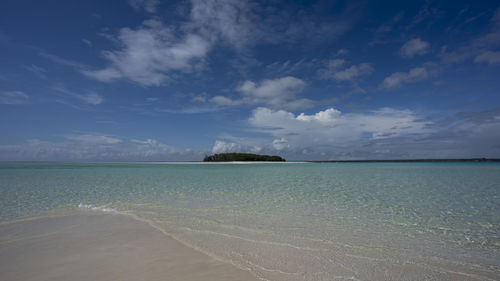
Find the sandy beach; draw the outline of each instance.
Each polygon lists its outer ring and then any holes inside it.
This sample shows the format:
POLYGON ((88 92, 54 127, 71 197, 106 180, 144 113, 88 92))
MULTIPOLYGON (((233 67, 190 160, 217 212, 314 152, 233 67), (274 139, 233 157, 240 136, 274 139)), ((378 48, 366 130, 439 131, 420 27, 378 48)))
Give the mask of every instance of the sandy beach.
POLYGON ((65 216, 36 218, 0 224, 0 279, 4 281, 27 280, 77 281, 84 280, 165 280, 204 281, 214 280, 251 281, 257 280, 247 271, 217 260, 184 245, 147 224, 122 215, 108 214, 92 214, 85 211, 65 216))

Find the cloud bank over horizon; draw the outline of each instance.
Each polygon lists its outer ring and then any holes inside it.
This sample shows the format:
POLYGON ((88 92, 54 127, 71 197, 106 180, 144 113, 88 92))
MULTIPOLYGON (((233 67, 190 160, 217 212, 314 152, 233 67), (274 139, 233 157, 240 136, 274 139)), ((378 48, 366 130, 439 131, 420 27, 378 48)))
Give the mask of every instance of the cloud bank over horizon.
POLYGON ((31 3, 30 10, 37 11, 37 15, 30 14, 20 2, 8 0, 0 4, 0 14, 7 24, 0 27, 0 46, 4 60, 0 68, 0 130, 0 160, 121 161, 152 161, 201 160, 205 154, 227 152, 245 152, 281 155, 291 160, 443 158, 500 157, 500 94, 500 42, 500 7, 487 1, 454 1, 415 3, 391 3, 390 9, 374 9, 383 4, 360 1, 267 2, 248 0, 169 1, 153 0, 125 0, 113 3, 67 1, 63 3, 31 3))

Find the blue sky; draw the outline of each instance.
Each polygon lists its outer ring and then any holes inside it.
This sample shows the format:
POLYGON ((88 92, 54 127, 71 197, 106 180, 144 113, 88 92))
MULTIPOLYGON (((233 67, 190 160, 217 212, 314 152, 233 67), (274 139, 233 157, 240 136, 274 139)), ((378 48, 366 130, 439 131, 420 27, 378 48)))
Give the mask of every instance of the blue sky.
POLYGON ((290 160, 331 159, 380 159, 500 157, 500 7, 492 1, 246 1, 220 0, 163 1, 155 0, 91 1, 6 1, 0 4, 0 160, 75 160, 94 161, 201 160, 205 154, 225 152, 249 152, 281 155, 290 160))

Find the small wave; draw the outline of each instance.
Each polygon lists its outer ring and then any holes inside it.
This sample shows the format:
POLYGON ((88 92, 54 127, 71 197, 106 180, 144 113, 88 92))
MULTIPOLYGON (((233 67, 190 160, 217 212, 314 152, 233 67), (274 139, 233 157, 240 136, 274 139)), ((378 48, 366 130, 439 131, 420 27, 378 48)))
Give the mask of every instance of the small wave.
POLYGON ((95 206, 90 204, 84 204, 80 203, 78 206, 78 208, 84 209, 88 209, 94 211, 108 212, 112 212, 117 213, 118 211, 112 208, 108 207, 108 205, 99 206, 95 206))

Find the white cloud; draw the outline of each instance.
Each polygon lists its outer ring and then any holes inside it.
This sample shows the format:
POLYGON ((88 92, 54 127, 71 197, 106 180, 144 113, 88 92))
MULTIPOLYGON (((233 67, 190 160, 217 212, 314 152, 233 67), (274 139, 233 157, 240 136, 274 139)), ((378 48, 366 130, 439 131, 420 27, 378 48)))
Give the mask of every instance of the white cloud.
MULTIPOLYGON (((92 70, 87 67, 72 65, 86 76, 104 82, 108 82, 120 79, 127 79, 144 86, 159 86, 171 80, 180 73, 191 73, 204 68, 204 59, 210 50, 217 44, 226 44, 244 55, 238 57, 245 63, 234 66, 242 68, 246 64, 256 62, 249 56, 248 47, 260 44, 271 44, 307 38, 316 37, 322 41, 326 38, 334 39, 345 32, 353 25, 353 5, 347 5, 346 10, 333 20, 327 22, 314 16, 314 11, 288 9, 279 13, 274 12, 274 6, 266 6, 253 1, 229 0, 192 0, 182 2, 191 4, 189 12, 185 12, 184 7, 178 9, 183 17, 188 15, 188 19, 167 26, 156 17, 145 21, 136 29, 122 28, 117 35, 101 34, 117 45, 117 49, 102 52, 103 57, 109 62, 107 67, 92 70)), ((156 12, 158 0, 128 0, 131 6, 151 12, 156 12)), ((59 63, 71 66, 71 62, 60 58, 50 57, 59 63)))
POLYGON ((431 122, 420 120, 419 116, 410 110, 399 110, 388 108, 384 108, 363 113, 351 113, 343 114, 339 111, 332 108, 309 115, 302 113, 296 116, 290 112, 282 110, 273 110, 261 107, 254 110, 248 123, 260 131, 268 133, 278 140, 285 139, 287 145, 295 149, 303 147, 316 146, 328 146, 328 147, 361 145, 365 142, 372 140, 399 137, 417 134, 422 134, 428 131, 426 127, 431 122))
POLYGON ((81 72, 90 77, 105 82, 121 78, 125 78, 145 86, 158 86, 169 80, 169 75, 171 71, 191 72, 200 66, 211 45, 207 40, 196 34, 186 34, 185 36, 179 37, 174 33, 172 28, 166 26, 158 20, 154 19, 145 21, 138 29, 122 28, 116 38, 122 46, 122 50, 108 51, 103 52, 103 56, 110 62, 109 66, 103 69, 94 71, 84 70, 81 72))
POLYGON ((258 153, 262 151, 262 148, 258 146, 254 145, 241 143, 221 141, 220 140, 216 140, 216 141, 212 148, 212 154, 227 153, 258 153))
POLYGON ((52 87, 55 91, 62 93, 68 96, 72 97, 85 104, 92 105, 96 105, 100 104, 104 102, 104 98, 100 95, 94 92, 90 91, 84 94, 78 93, 75 92, 68 89, 62 84, 59 83, 52 87))
POLYGON ((217 106, 209 105, 205 105, 201 106, 190 106, 182 108, 158 108, 154 110, 158 112, 163 112, 177 114, 196 114, 209 113, 219 111, 221 110, 221 108, 217 106))
POLYGON ((423 67, 417 67, 413 68, 408 72, 396 72, 385 78, 380 86, 381 88, 390 89, 399 87, 406 83, 410 83, 415 82, 422 80, 427 79, 429 75, 429 73, 426 67, 422 66, 423 67))
POLYGON ((340 49, 339 49, 336 54, 338 56, 344 56, 348 54, 349 52, 349 50, 344 48, 340 49))
POLYGON ((357 65, 345 66, 349 63, 343 59, 333 59, 328 62, 327 68, 320 71, 322 78, 328 79, 332 79, 338 81, 351 81, 357 78, 371 74, 373 71, 373 67, 368 63, 361 63, 357 65))
POLYGON ((285 77, 272 80, 263 80, 259 85, 251 81, 246 81, 236 89, 244 95, 252 98, 258 100, 267 100, 277 98, 281 100, 283 99, 294 98, 295 94, 301 91, 305 88, 306 84, 303 80, 293 77, 287 76, 289 77, 285 77))
POLYGON ((489 64, 500 64, 500 51, 495 52, 491 51, 486 51, 475 57, 474 62, 478 63, 485 62, 489 64))
POLYGON ((91 41, 87 39, 82 39, 82 42, 88 47, 92 47, 93 45, 91 41))
POLYGON ((166 144, 161 143, 154 139, 147 139, 142 141, 136 139, 132 139, 130 142, 136 145, 137 145, 134 149, 141 153, 145 157, 154 157, 155 155, 169 153, 167 154, 172 154, 177 152, 177 150, 173 147, 166 144))
POLYGON ((406 58, 412 57, 416 55, 420 55, 420 56, 424 55, 428 53, 430 48, 430 44, 428 42, 424 41, 423 42, 420 38, 417 38, 410 40, 404 44, 401 48, 400 53, 402 57, 408 57, 406 58))
POLYGON ((443 46, 441 51, 440 56, 444 62, 452 64, 455 63, 459 63, 474 57, 476 62, 495 62, 495 57, 494 52, 490 50, 496 50, 500 45, 500 8, 497 8, 493 16, 490 21, 490 29, 487 33, 483 34, 461 44, 456 48, 454 50, 448 51, 448 46, 443 46))
POLYGON ((272 143, 272 145, 276 150, 280 151, 284 149, 288 148, 291 146, 288 144, 288 140, 284 139, 286 138, 281 138, 279 139, 274 139, 272 143))
POLYGON ((44 75, 47 71, 47 70, 43 68, 33 64, 29 65, 24 66, 24 68, 28 70, 30 70, 29 71, 38 75, 41 77, 45 77, 45 75, 44 75))
POLYGON ((333 108, 331 108, 324 111, 321 111, 313 115, 306 115, 302 113, 296 117, 297 120, 310 121, 317 121, 321 123, 333 123, 341 114, 341 112, 333 108))
POLYGON ((105 135, 89 134, 81 135, 66 135, 64 141, 46 141, 34 139, 18 144, 0 144, 0 160, 5 161, 19 160, 36 161, 46 160, 53 161, 158 161, 165 161, 202 160, 207 151, 180 150, 153 139, 139 140, 133 139, 129 141, 105 135))
POLYGON ((149 145, 154 146, 158 145, 158 142, 156 140, 152 139, 147 139, 143 141, 135 139, 132 139, 131 142, 136 144, 145 145, 149 145))
POLYGON ((245 102, 241 99, 242 100, 233 100, 229 98, 222 96, 215 96, 211 98, 210 101, 217 104, 217 105, 226 106, 231 106, 240 105, 244 103, 245 102))
POLYGON ((21 91, 3 91, 5 92, 0 92, 0 104, 7 104, 12 105, 25 104, 29 102, 29 96, 23 92, 21 91))
POLYGON ((134 9, 138 10, 143 9, 148 12, 150 13, 154 13, 157 11, 157 7, 160 3, 160 1, 158 0, 128 0, 128 2, 134 9))
POLYGON ((55 63, 66 66, 81 70, 86 69, 89 67, 85 65, 76 61, 64 58, 45 52, 44 53, 43 51, 39 53, 39 55, 55 63))
POLYGON ((194 102, 205 103, 207 100, 207 96, 204 94, 200 95, 198 95, 193 97, 193 98, 190 100, 194 102))
POLYGON ((104 135, 94 135, 86 134, 82 135, 68 135, 64 137, 70 140, 84 143, 89 144, 116 144, 122 142, 120 139, 106 136, 104 135))
POLYGON ((306 83, 302 80, 291 76, 284 77, 270 80, 264 80, 258 83, 249 80, 244 82, 236 89, 240 94, 239 98, 233 99, 223 96, 216 96, 210 99, 211 102, 224 106, 233 106, 245 104, 253 105, 260 104, 272 107, 273 108, 288 108, 290 109, 303 108, 311 106, 313 102, 308 99, 298 99, 296 95, 306 87, 306 83))
POLYGON ((99 94, 93 92, 89 92, 89 93, 81 95, 78 96, 79 99, 86 104, 95 105, 101 104, 104 100, 99 94))
POLYGON ((217 140, 214 145, 212 149, 212 153, 214 154, 223 153, 238 152, 242 152, 242 145, 237 143, 230 142, 226 142, 217 140))
POLYGON ((335 16, 333 20, 325 21, 316 16, 316 11, 304 9, 297 11, 287 7, 281 8, 279 12, 271 5, 260 4, 256 1, 236 0, 191 0, 192 7, 190 15, 191 22, 187 25, 191 28, 199 31, 201 35, 214 41, 221 40, 240 50, 244 50, 246 47, 262 43, 274 43, 294 41, 299 39, 322 40, 328 39, 332 40, 337 38, 351 27, 355 17, 353 15, 355 3, 347 6, 343 14, 335 16))
POLYGON ((220 38, 224 41, 237 48, 242 48, 250 44, 254 44, 265 36, 265 32, 258 23, 252 10, 254 8, 251 3, 246 1, 230 0, 192 0, 192 7, 190 16, 192 21, 187 25, 191 28, 199 31, 204 37, 210 39, 213 43, 220 38))

